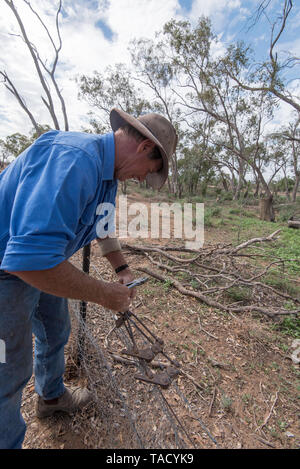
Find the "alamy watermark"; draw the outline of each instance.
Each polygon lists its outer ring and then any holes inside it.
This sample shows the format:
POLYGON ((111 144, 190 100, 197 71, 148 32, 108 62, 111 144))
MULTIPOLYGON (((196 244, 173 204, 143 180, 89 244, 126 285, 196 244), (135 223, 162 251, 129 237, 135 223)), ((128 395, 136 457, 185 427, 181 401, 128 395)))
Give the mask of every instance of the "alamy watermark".
POLYGON ((0 363, 6 363, 6 348, 5 341, 1 339, 0 340, 0 363))
POLYGON ((110 203, 102 203, 98 205, 96 214, 100 217, 96 227, 97 237, 102 238, 109 236, 112 237, 116 236, 121 239, 130 238, 169 239, 175 238, 183 240, 187 249, 198 249, 202 247, 204 242, 204 203, 180 203, 175 202, 171 204, 165 202, 161 203, 152 202, 148 204, 139 202, 129 203, 126 195, 121 195, 118 199, 118 211, 115 210, 115 206, 110 203))

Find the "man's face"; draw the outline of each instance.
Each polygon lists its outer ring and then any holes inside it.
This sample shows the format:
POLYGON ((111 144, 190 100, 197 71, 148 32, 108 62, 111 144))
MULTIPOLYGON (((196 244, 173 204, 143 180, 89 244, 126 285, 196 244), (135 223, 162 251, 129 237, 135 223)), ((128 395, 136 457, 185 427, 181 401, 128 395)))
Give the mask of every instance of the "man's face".
POLYGON ((123 165, 120 169, 116 171, 115 177, 122 182, 128 179, 136 179, 141 182, 145 180, 147 174, 157 172, 161 169, 162 165, 162 159, 150 159, 147 155, 141 154, 136 157, 136 158, 126 162, 127 164, 123 165))

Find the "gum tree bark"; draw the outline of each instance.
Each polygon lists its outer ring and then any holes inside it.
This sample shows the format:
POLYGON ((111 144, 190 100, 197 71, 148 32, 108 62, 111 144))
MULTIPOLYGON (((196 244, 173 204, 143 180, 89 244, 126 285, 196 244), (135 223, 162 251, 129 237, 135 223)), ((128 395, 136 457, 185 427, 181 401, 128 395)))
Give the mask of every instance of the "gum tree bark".
MULTIPOLYGON (((61 0, 59 2, 55 20, 56 26, 56 31, 58 38, 58 47, 55 43, 54 39, 50 33, 48 28, 38 13, 34 10, 29 1, 23 0, 30 10, 36 16, 37 20, 45 31, 54 50, 54 59, 51 67, 47 66, 45 61, 42 60, 37 48, 32 42, 29 37, 21 17, 15 5, 13 0, 4 0, 12 12, 18 24, 20 31, 20 36, 25 43, 28 49, 38 76, 39 81, 45 94, 41 98, 43 103, 46 107, 51 117, 55 129, 59 130, 60 126, 51 90, 46 80, 46 76, 49 76, 53 85, 56 94, 60 102, 64 121, 64 130, 69 130, 69 126, 65 102, 58 85, 55 76, 56 69, 62 44, 59 27, 59 15, 61 12, 62 4, 61 0)), ((17 100, 30 119, 38 135, 39 133, 39 128, 36 120, 18 91, 14 85, 12 79, 8 76, 6 72, 1 72, 5 85, 17 100)))

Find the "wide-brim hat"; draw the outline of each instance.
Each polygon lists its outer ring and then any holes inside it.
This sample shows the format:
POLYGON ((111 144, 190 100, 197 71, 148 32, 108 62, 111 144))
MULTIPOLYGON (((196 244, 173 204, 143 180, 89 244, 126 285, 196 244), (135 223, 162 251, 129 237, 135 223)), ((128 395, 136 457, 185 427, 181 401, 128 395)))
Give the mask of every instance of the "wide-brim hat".
POLYGON ((129 124, 135 128, 143 135, 155 143, 159 149, 163 160, 163 166, 157 173, 148 173, 146 180, 153 189, 160 189, 164 184, 168 176, 169 161, 176 148, 178 138, 175 130, 172 124, 164 117, 155 113, 146 114, 136 118, 119 109, 113 108, 110 114, 110 121, 113 131, 118 130, 122 125, 129 124))

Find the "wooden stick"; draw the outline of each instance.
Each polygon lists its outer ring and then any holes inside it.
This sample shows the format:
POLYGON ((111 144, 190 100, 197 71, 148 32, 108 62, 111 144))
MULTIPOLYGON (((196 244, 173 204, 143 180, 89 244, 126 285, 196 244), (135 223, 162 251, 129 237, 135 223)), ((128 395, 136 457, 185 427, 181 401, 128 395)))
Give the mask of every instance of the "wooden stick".
POLYGON ((277 401, 278 397, 278 392, 276 392, 275 398, 270 410, 269 414, 266 417, 262 425, 261 424, 258 428, 260 431, 267 423, 270 418, 277 401))
POLYGON ((209 409, 208 416, 209 417, 211 417, 212 408, 215 400, 216 394, 216 387, 214 387, 213 394, 209 409))

